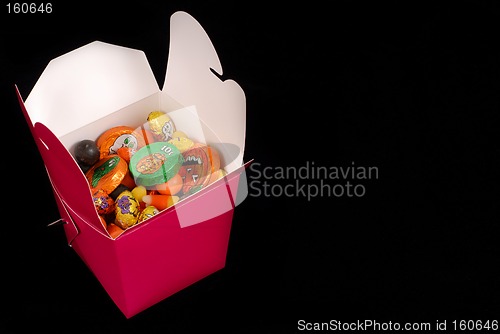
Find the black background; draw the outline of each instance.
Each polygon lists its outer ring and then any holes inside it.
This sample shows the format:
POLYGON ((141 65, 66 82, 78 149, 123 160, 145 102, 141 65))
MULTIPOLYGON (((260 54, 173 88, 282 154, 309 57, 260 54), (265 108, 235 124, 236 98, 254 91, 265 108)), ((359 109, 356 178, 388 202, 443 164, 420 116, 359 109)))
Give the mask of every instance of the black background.
MULTIPOLYGON (((9 14, 3 0, 0 48, 4 129, 2 174, 4 178, 2 237, 2 308, 0 330, 4 333, 26 333, 27 327, 43 333, 196 333, 204 331, 231 333, 295 333, 298 319, 316 322, 364 320, 428 322, 460 320, 500 320, 499 175, 500 54, 498 44, 500 9, 499 2, 332 2, 277 5, 270 2, 170 2, 134 1, 113 3, 52 1, 52 14, 9 14), (43 164, 16 100, 14 83, 25 98, 50 60, 96 39, 144 51, 159 83, 163 83, 167 63, 169 16, 178 10, 188 11, 205 29, 218 52, 225 78, 236 80, 246 93, 247 115, 245 161, 252 159, 261 167, 300 167, 308 162, 320 166, 377 166, 379 179, 361 181, 367 192, 361 197, 256 196, 254 189, 235 212, 225 268, 127 320, 66 241, 62 227, 46 227, 59 217, 43 164)), ((285 185, 295 180, 271 180, 272 185, 285 185)), ((248 171, 249 179, 257 173, 248 171)))

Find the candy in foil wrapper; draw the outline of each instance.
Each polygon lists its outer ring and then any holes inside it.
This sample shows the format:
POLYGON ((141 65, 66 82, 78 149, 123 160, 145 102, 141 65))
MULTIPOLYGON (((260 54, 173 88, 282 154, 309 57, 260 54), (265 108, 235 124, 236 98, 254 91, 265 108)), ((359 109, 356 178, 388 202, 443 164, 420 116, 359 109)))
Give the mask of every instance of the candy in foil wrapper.
POLYGON ((111 154, 117 154, 128 161, 133 154, 139 149, 149 143, 154 141, 153 135, 142 129, 135 129, 129 126, 117 126, 109 129, 100 135, 96 142, 100 152, 100 157, 101 159, 111 154))
POLYGON ((126 190, 121 193, 117 198, 115 202, 115 224, 121 228, 126 229, 134 225, 138 222, 140 211, 140 205, 133 195, 131 191, 126 190))
POLYGON ((108 155, 108 156, 100 160, 85 173, 93 194, 98 190, 102 190, 109 194, 113 192, 114 189, 124 181, 128 183, 131 178, 127 162, 117 155, 108 155))
POLYGON ((101 189, 98 189, 98 190, 94 192, 92 196, 94 204, 99 215, 106 215, 113 212, 114 210, 114 200, 110 197, 108 193, 101 189))
POLYGON ((131 159, 129 165, 130 172, 134 182, 138 185, 141 185, 149 189, 154 186, 166 182, 176 174, 181 166, 183 161, 183 156, 178 149, 173 144, 166 142, 155 142, 140 149, 131 159))
POLYGON ((195 144, 192 140, 186 137, 175 137, 168 141, 168 142, 172 144, 178 148, 181 153, 182 153, 193 147, 195 144))
POLYGON ((170 117, 165 113, 161 111, 153 111, 148 115, 147 120, 148 124, 151 131, 156 137, 158 141, 167 141, 171 139, 173 134, 175 131, 175 127, 170 117))
POLYGON ((141 212, 138 219, 139 222, 143 222, 145 220, 150 218, 159 213, 159 210, 154 206, 150 205, 150 206, 145 207, 141 212))

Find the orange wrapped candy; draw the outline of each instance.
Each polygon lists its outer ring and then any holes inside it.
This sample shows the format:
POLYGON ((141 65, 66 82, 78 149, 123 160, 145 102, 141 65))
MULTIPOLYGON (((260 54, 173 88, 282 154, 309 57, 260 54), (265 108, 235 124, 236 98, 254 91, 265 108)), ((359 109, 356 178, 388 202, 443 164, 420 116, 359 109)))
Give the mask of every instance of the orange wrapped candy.
POLYGON ((99 215, 105 215, 113 212, 114 210, 114 200, 110 197, 108 193, 101 189, 99 189, 94 192, 92 196, 94 204, 99 215))
POLYGON ((122 184, 130 188, 134 188, 135 184, 130 174, 127 162, 115 153, 100 160, 85 173, 93 194, 98 190, 102 190, 108 194, 109 194, 118 187, 118 185, 122 184))
POLYGON ((110 154, 117 154, 128 162, 133 154, 139 149, 147 144, 154 142, 154 137, 152 133, 142 128, 135 129, 129 126, 117 126, 109 129, 100 135, 96 142, 100 152, 100 160, 110 154))

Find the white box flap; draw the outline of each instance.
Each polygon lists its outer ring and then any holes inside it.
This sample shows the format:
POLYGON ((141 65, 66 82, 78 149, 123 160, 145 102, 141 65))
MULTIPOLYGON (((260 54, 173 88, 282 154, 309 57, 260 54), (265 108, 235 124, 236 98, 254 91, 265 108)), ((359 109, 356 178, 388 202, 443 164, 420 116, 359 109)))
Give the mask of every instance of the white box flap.
POLYGON ((221 76, 222 67, 215 49, 207 34, 198 22, 187 13, 180 11, 171 15, 169 55, 165 80, 162 94, 167 94, 182 105, 187 106, 195 105, 202 124, 206 128, 204 132, 207 143, 217 142, 234 144, 241 150, 235 160, 229 163, 228 169, 232 170, 242 165, 245 139, 246 119, 246 104, 244 92, 238 84, 232 80, 221 81, 211 70, 212 69, 221 76))
POLYGON ((184 204, 184 218, 188 217, 190 222, 182 221, 183 226, 195 224, 230 210, 247 195, 246 187, 237 193, 239 177, 246 167, 243 162, 246 121, 246 104, 243 89, 233 80, 222 80, 214 72, 222 75, 222 68, 216 52, 208 36, 198 22, 186 12, 176 12, 171 17, 169 54, 164 85, 161 91, 143 51, 96 41, 53 59, 47 66, 25 101, 18 97, 23 111, 42 156, 53 187, 61 201, 88 225, 104 233, 104 227, 95 209, 87 179, 71 153, 75 144, 82 139, 96 138, 104 131, 116 125, 143 126, 151 110, 162 110, 171 116, 178 130, 185 131, 195 141, 211 145, 218 153, 225 172, 223 177, 193 195, 204 196, 202 192, 217 191, 217 197, 221 197, 219 205, 191 213, 192 208, 184 204))
POLYGON ((50 62, 33 88, 25 102, 26 108, 33 124, 40 122, 45 124, 58 138, 81 127, 97 120, 136 101, 159 91, 159 87, 145 55, 143 51, 123 47, 101 42, 95 41, 54 59, 50 62))

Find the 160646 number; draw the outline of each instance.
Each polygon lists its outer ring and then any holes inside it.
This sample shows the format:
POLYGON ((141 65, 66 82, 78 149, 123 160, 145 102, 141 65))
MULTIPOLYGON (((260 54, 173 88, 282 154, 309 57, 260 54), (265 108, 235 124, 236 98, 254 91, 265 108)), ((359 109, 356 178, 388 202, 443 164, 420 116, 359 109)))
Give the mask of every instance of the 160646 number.
POLYGON ((472 331, 482 331, 482 330, 486 331, 490 330, 495 331, 499 330, 499 324, 498 320, 489 320, 485 321, 477 320, 454 320, 452 322, 453 326, 453 330, 472 331))
POLYGON ((21 3, 16 2, 16 3, 6 3, 7 10, 9 14, 13 13, 14 14, 26 14, 45 13, 49 14, 53 12, 52 3, 21 3))

